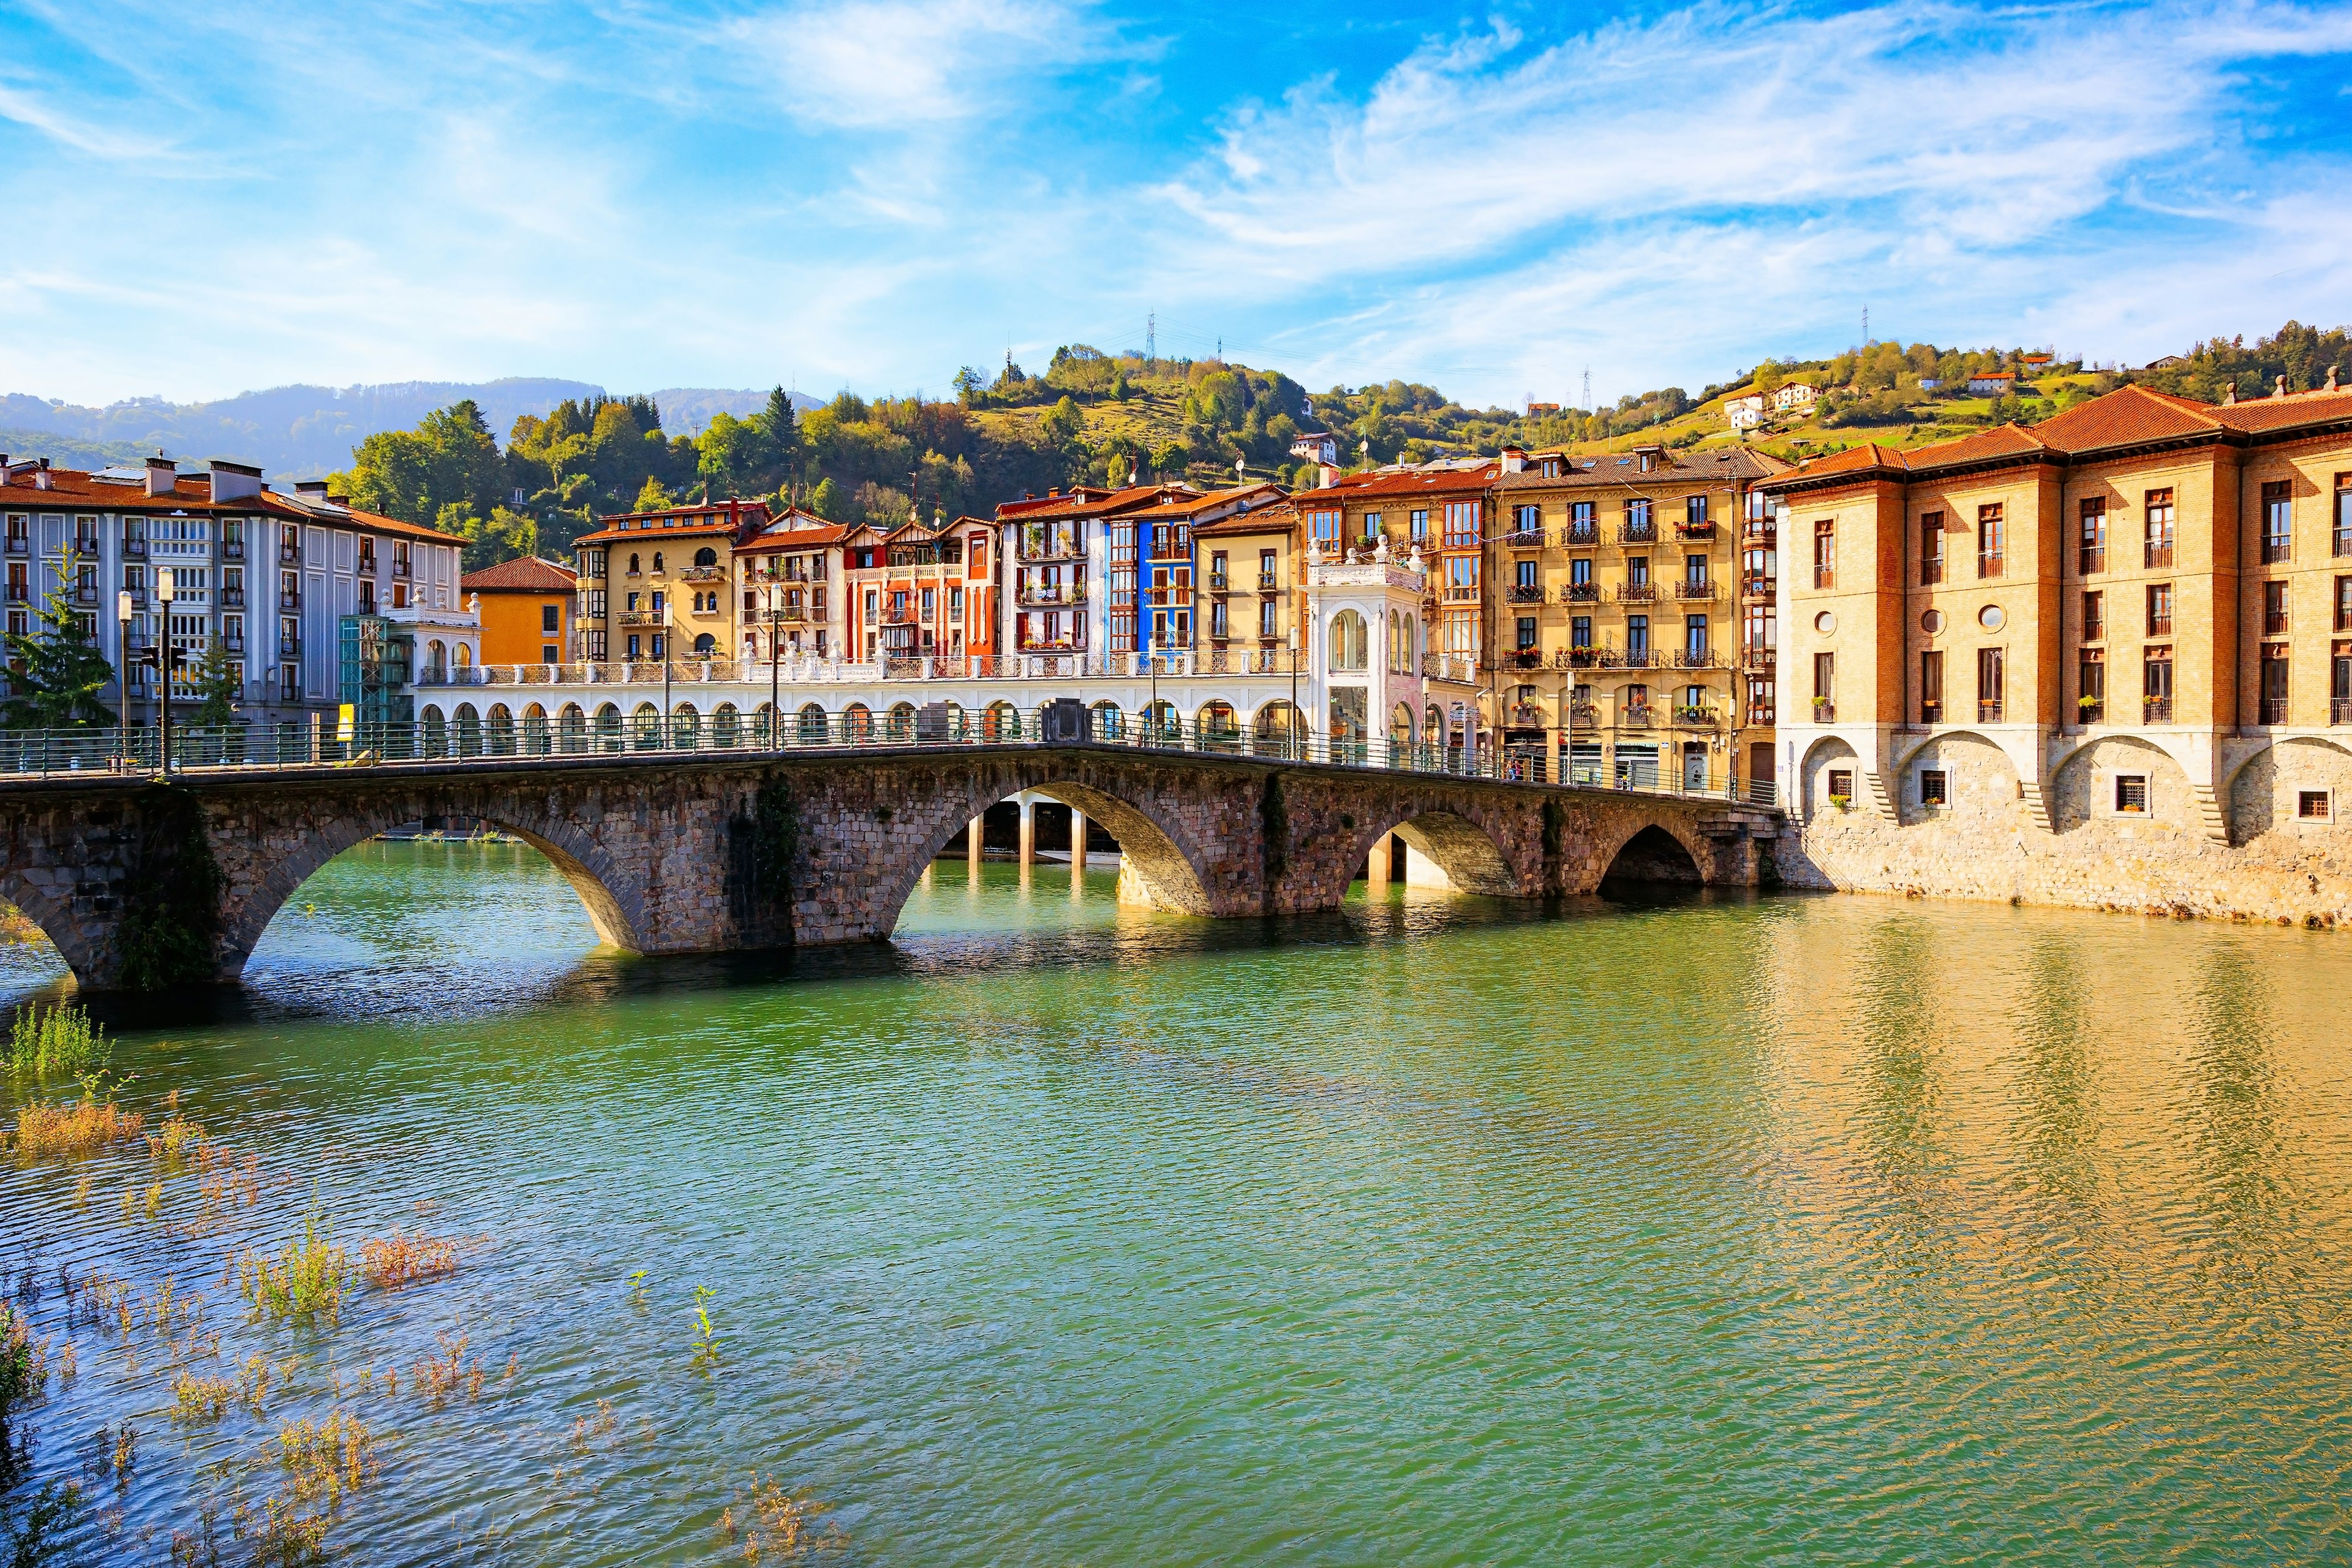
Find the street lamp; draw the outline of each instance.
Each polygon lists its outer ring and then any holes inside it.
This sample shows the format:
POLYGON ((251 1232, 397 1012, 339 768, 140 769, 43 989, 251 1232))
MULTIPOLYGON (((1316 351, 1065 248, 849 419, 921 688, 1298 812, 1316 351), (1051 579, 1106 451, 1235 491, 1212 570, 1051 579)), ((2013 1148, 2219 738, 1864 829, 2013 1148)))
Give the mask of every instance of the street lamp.
POLYGON ((1285 725, 1286 755, 1295 758, 1299 713, 1297 700, 1297 672, 1299 647, 1299 631, 1295 624, 1289 630, 1288 644, 1288 658, 1290 679, 1290 704, 1285 725))
POLYGON ((153 650, 158 675, 159 726, 159 771, 168 774, 171 763, 169 710, 173 649, 171 639, 171 613, 174 600, 175 583, 173 570, 164 566, 156 572, 159 599, 158 637, 153 650))
POLYGON ((781 586, 773 570, 780 558, 772 556, 765 596, 769 616, 772 684, 770 750, 781 748, 782 718, 780 698, 779 651, 778 647, 781 613, 778 598, 781 586))
POLYGON ((130 673, 131 667, 131 653, 130 640, 133 599, 128 588, 118 593, 118 616, 120 633, 118 648, 121 669, 121 686, 119 713, 120 750, 123 770, 128 771, 130 763, 130 673))

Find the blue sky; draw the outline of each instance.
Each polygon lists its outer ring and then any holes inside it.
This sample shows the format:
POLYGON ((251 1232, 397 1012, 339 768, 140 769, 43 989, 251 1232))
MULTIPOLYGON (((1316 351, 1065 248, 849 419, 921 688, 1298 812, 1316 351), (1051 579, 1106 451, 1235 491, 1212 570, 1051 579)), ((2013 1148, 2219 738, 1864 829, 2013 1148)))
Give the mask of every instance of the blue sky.
POLYGON ((1226 352, 1321 385, 1403 376, 1483 404, 1598 395, 1716 381, 1765 355, 1820 355, 1873 334, 1969 344, 2030 342, 2132 363, 2206 336, 2352 317, 2352 5, 1532 6, 1156 7, 1071 0, 825 0, 815 5, 275 4, 261 0, 0 0, 0 389, 94 402, 153 393, 185 401, 278 384, 562 375, 614 388, 793 384, 808 392, 944 390, 961 363, 1041 363, 1058 342, 1137 347, 1154 311, 1162 353, 1226 352))

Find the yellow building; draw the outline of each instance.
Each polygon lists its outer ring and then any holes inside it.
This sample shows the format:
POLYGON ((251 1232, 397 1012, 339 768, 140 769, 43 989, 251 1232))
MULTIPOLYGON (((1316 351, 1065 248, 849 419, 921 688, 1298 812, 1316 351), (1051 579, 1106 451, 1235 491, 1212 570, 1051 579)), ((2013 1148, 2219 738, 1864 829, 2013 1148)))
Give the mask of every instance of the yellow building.
POLYGON ((2352 787, 2352 391, 2334 390, 2210 405, 2129 386, 2027 428, 2011 426, 1906 453, 1864 445, 1764 482, 1797 555, 1788 577, 1780 735, 1802 812, 1849 808, 1895 821, 1967 812, 2056 832, 2094 817, 2149 821, 2215 840, 2233 841, 2284 823, 2334 821, 2337 789, 2352 787))
POLYGON ((1622 454, 1506 453, 1494 486, 1495 515, 1486 574, 1496 619, 1491 712, 1507 747, 1576 783, 1711 790, 1772 775, 1772 543, 1768 536, 1746 541, 1753 558, 1742 563, 1743 527, 1752 487, 1784 466, 1748 449, 1683 454, 1653 445, 1622 454))
POLYGON ((734 658, 741 647, 744 616, 734 568, 734 550, 767 524, 768 510, 764 502, 733 500, 606 517, 596 531, 576 540, 583 658, 590 660, 653 661, 734 658))

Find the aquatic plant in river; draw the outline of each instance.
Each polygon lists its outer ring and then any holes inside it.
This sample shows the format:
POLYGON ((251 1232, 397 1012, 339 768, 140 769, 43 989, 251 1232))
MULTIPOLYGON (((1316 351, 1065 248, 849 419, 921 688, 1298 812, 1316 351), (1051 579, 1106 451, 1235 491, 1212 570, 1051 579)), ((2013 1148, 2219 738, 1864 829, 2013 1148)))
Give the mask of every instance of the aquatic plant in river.
POLYGON ((67 1157, 91 1152, 115 1142, 142 1136, 145 1123, 142 1114, 122 1110, 115 1102, 116 1085, 108 1084, 104 1072, 93 1072, 81 1078, 82 1095, 79 1100, 28 1103, 20 1110, 13 1142, 16 1152, 22 1158, 67 1157))
POLYGON ((248 1251, 238 1259, 238 1288, 262 1315, 272 1318, 310 1320, 323 1316, 330 1323, 337 1320, 343 1290, 352 1271, 345 1249, 327 1235, 316 1203, 306 1215, 302 1239, 287 1243, 274 1260, 248 1251))
POLYGON ((5 1047, 5 1067, 12 1075, 35 1078, 81 1077, 105 1069, 111 1058, 111 1042, 106 1038, 103 1026, 94 1023, 87 1010, 66 1002, 45 1008, 36 1004, 18 1009, 12 1022, 5 1047))

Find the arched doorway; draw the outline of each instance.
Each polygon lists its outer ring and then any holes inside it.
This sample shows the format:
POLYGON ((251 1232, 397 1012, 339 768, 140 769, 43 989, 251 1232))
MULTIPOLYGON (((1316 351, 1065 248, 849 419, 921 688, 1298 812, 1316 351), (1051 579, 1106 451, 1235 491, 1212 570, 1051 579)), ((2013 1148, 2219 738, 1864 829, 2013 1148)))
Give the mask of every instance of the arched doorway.
POLYGON ((1238 715, 1233 705, 1223 700, 1213 700, 1200 710, 1197 720, 1199 737, 1202 749, 1223 752, 1239 752, 1242 748, 1242 733, 1238 715))
POLYGON ((1297 710, 1285 699, 1267 701, 1257 710, 1253 725, 1253 751, 1255 754, 1280 757, 1295 757, 1301 754, 1304 736, 1304 727, 1297 710))

